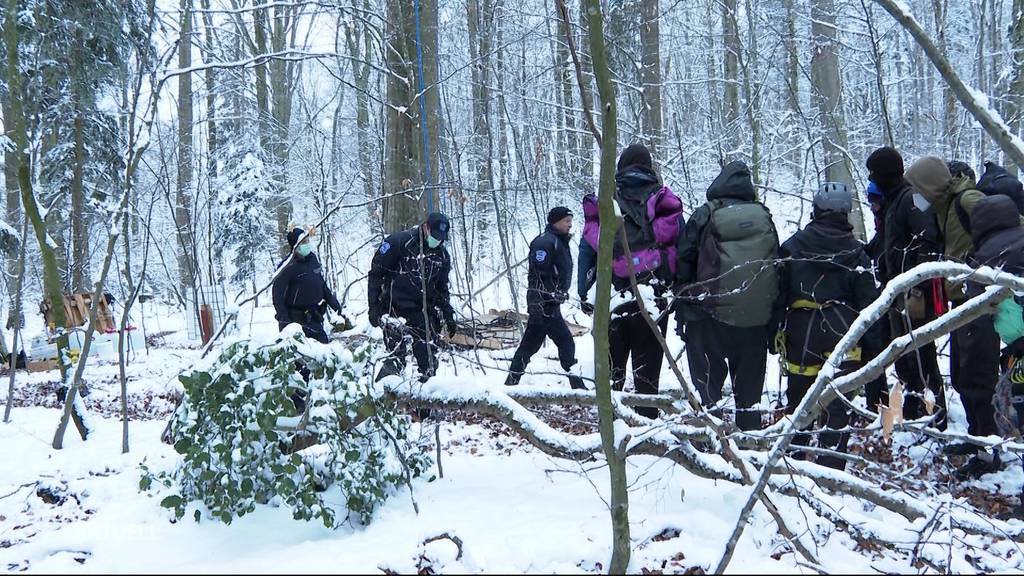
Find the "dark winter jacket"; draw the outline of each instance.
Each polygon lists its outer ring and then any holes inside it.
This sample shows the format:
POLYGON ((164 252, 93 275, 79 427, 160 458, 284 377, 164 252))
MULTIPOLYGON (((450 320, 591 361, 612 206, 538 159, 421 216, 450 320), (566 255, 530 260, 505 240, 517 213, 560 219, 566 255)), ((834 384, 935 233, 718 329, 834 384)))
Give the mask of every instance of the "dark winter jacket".
POLYGON ((931 211, 923 212, 914 205, 913 198, 914 189, 908 182, 902 180, 891 190, 884 191, 886 202, 884 225, 884 252, 883 256, 885 261, 883 281, 887 282, 897 275, 908 270, 921 263, 936 260, 940 250, 940 236, 935 216, 931 211))
POLYGON ((572 279, 573 262, 568 241, 570 236, 557 232, 550 224, 543 233, 535 238, 530 244, 527 297, 528 314, 536 321, 541 317, 549 317, 558 314, 558 305, 565 301, 572 279))
MULTIPOLYGON (((648 284, 654 286, 657 294, 663 293, 672 280, 675 255, 673 254, 681 225, 682 205, 677 196, 662 185, 661 180, 651 168, 643 165, 630 165, 616 173, 616 202, 623 217, 623 231, 628 242, 638 284, 648 284)), ((620 233, 616 235, 613 253, 613 287, 619 291, 631 291, 630 267, 620 233)))
MULTIPOLYGON (((1018 276, 1024 276, 1024 229, 1017 214, 1013 209, 1014 203, 1009 197, 1001 195, 993 195, 979 202, 974 211, 974 225, 972 229, 975 251, 970 260, 972 266, 990 266, 1018 276)), ((1000 303, 993 322, 1001 339, 1007 344, 1014 344, 1020 337, 1020 305, 1024 303, 1024 298, 1015 296, 1016 305, 1009 300, 1000 303)), ((983 284, 968 281, 968 296, 974 296, 979 294, 985 289, 983 284)))
POLYGON ((977 183, 977 188, 987 195, 994 195, 999 194, 1007 196, 1012 199, 1019 213, 1024 215, 1024 184, 1002 167, 992 162, 985 162, 986 171, 977 183))
POLYGON ((293 322, 304 324, 312 322, 321 322, 327 306, 340 313, 341 307, 336 297, 327 285, 322 273, 322 267, 316 254, 312 253, 305 257, 294 255, 291 261, 274 281, 272 288, 272 298, 275 310, 275 316, 281 327, 293 322))
POLYGON ((405 313, 423 309, 425 290, 427 313, 440 312, 446 320, 454 318, 454 311, 450 303, 449 283, 450 257, 444 245, 432 250, 422 239, 422 234, 419 227, 389 235, 374 254, 368 277, 368 302, 371 314, 396 314, 401 316, 405 313))
MULTIPOLYGON (((749 169, 744 163, 736 161, 725 166, 709 187, 706 193, 707 202, 695 210, 685 225, 677 241, 677 260, 675 284, 677 291, 697 281, 697 269, 702 237, 711 217, 713 209, 710 203, 714 201, 719 208, 743 202, 756 202, 757 197, 749 169)), ((696 302, 687 302, 679 300, 680 319, 684 321, 701 320, 709 317, 708 313, 696 302)))
POLYGON ((832 351, 860 311, 873 301, 880 293, 870 269, 871 262, 863 244, 855 239, 846 214, 837 212, 815 212, 813 220, 802 230, 798 231, 781 246, 780 290, 777 302, 778 315, 785 318, 786 358, 791 367, 816 367, 822 364, 827 353, 832 351))
POLYGON ((586 301, 589 290, 596 278, 597 253, 596 249, 599 232, 599 220, 597 196, 593 194, 587 194, 582 201, 582 206, 585 219, 584 228, 579 247, 578 264, 577 291, 581 301, 586 301))

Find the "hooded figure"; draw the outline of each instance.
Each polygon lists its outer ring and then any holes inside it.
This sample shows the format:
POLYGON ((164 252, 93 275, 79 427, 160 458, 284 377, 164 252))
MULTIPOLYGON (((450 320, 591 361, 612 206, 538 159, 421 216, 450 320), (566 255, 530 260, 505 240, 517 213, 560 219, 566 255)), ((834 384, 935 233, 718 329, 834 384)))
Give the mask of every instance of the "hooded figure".
MULTIPOLYGON (((613 247, 612 278, 613 288, 625 302, 613 308, 609 328, 609 343, 613 389, 621 390, 625 387, 627 363, 632 359, 634 389, 637 393, 654 394, 658 392, 663 355, 658 335, 651 329, 633 297, 632 282, 652 288, 656 298, 656 309, 647 311, 659 315, 656 321, 662 337, 667 330, 668 317, 664 312, 667 305, 663 296, 672 281, 675 264, 675 246, 680 227, 682 204, 678 197, 662 183, 654 169, 650 151, 643 144, 633 144, 623 150, 617 164, 615 201, 622 216, 623 225, 613 247)), ((640 406, 636 412, 651 419, 657 417, 658 409, 640 406)), ((596 244, 597 228, 584 230, 585 241, 591 240, 596 244)))
MULTIPOLYGON (((924 191, 917 190, 904 178, 902 157, 892 148, 884 147, 870 154, 866 164, 870 172, 869 178, 877 184, 885 199, 883 219, 884 239, 879 265, 880 279, 885 284, 896 276, 924 262, 937 260, 941 251, 940 234, 934 213, 927 204, 924 191)), ((896 363, 896 372, 908 392, 903 408, 908 418, 919 418, 926 415, 923 393, 926 386, 932 391, 944 417, 945 411, 944 389, 937 361, 937 351, 933 343, 928 343, 910 354, 900 357, 896 363)), ((925 281, 910 290, 908 295, 901 298, 890 312, 890 337, 899 337, 935 318, 946 304, 941 282, 925 281)), ((926 188, 933 188, 936 182, 950 179, 945 163, 939 160, 945 173, 936 174, 934 170, 925 170, 919 182, 926 188)), ((938 426, 944 430, 945 418, 939 417, 938 426)), ((929 160, 925 166, 932 166, 935 160, 929 160)))
MULTIPOLYGON (((810 388, 825 361, 861 311, 877 297, 879 292, 870 269, 870 260, 863 244, 854 237, 849 215, 852 205, 852 193, 843 183, 825 183, 814 198, 812 221, 783 243, 780 250, 780 287, 777 305, 784 317, 782 329, 775 340, 788 374, 786 413, 792 414, 810 388)), ((831 402, 821 417, 826 428, 841 429, 849 424, 849 414, 844 403, 838 399, 831 402)), ((824 432, 819 437, 819 446, 845 452, 848 433, 824 432)), ((860 366, 860 347, 853 350, 841 367, 846 372, 860 366)), ((845 468, 845 461, 838 457, 818 456, 818 463, 840 469, 845 468)), ((806 445, 810 440, 809 435, 798 435, 793 444, 806 445)), ((867 334, 864 339, 876 338, 876 334, 867 334)))
POLYGON ((731 373, 736 402, 736 423, 743 430, 759 429, 761 424, 760 412, 752 407, 760 401, 766 369, 768 334, 774 334, 777 321, 772 314, 778 286, 774 263, 778 253, 778 237, 769 210, 757 200, 749 169, 743 162, 736 161, 726 165, 707 190, 707 202, 695 211, 685 226, 677 244, 678 260, 676 277, 677 307, 677 331, 685 342, 690 371, 705 405, 712 406, 720 402, 725 376, 731 373))
POLYGON ((306 234, 306 230, 294 227, 287 235, 287 241, 294 254, 289 257, 290 261, 275 279, 272 288, 272 298, 279 327, 283 329, 287 324, 296 323, 301 325, 306 336, 323 343, 328 343, 328 337, 323 326, 324 314, 328 306, 340 315, 341 305, 323 278, 321 265, 317 256, 313 251, 309 235, 299 243, 299 238, 306 234))
POLYGON ((987 195, 1003 195, 1009 197, 1013 202, 1018 212, 1024 216, 1024 186, 1021 181, 999 165, 989 161, 984 163, 986 170, 977 184, 977 188, 987 195))
MULTIPOLYGON (((967 416, 969 433, 979 435, 996 434, 991 401, 998 374, 999 342, 991 316, 985 315, 954 331, 951 336, 950 377, 953 388, 961 395, 967 416)), ((987 197, 974 188, 968 177, 953 178, 945 162, 936 157, 929 156, 917 160, 907 172, 906 178, 931 205, 944 241, 943 250, 946 259, 966 262, 973 247, 971 235, 973 216, 976 206, 987 197)), ((946 282, 946 290, 954 306, 962 304, 965 298, 963 283, 952 285, 946 282)), ((1018 216, 1014 210, 1010 216, 1018 216)))

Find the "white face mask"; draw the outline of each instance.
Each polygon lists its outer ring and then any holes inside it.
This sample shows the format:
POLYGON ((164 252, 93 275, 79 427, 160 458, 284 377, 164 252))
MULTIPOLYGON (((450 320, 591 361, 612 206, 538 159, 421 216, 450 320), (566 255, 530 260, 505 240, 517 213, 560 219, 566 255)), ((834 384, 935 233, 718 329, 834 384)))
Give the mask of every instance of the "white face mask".
POLYGON ((309 243, 299 245, 296 249, 297 254, 302 257, 306 257, 313 252, 313 248, 309 243))
POLYGON ((431 235, 427 234, 427 244, 431 249, 435 249, 439 247, 442 243, 442 241, 437 239, 431 235))

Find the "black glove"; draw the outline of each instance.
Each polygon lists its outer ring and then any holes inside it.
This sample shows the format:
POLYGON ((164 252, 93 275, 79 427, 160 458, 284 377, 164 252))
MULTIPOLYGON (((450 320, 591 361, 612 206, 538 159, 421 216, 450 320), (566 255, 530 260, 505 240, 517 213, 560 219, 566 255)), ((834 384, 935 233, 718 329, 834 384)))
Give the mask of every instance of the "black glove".
POLYGON ((559 304, 565 303, 568 299, 568 292, 559 291, 554 293, 553 296, 554 300, 559 304))
POLYGON ((594 305, 585 300, 581 300, 581 310, 586 314, 591 316, 594 312, 594 305))
POLYGON ((369 310, 369 321, 372 327, 381 327, 382 312, 379 308, 375 307, 371 307, 369 310))
POLYGON ((457 328, 457 324, 454 318, 454 315, 450 314, 445 316, 445 323, 448 337, 451 338, 455 336, 457 328))

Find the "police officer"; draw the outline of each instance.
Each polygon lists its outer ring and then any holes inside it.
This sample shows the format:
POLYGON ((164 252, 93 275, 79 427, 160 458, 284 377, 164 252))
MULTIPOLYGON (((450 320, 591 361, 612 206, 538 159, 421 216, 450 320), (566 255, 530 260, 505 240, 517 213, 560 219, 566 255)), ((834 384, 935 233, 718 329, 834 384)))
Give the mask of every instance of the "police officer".
POLYGON ((307 231, 296 227, 287 234, 288 245, 294 253, 289 263, 273 282, 272 295, 276 318, 280 329, 291 323, 297 323, 301 325, 306 336, 323 343, 328 343, 328 337, 323 326, 324 314, 328 306, 337 313, 341 314, 341 306, 322 276, 322 267, 310 241, 311 235, 299 240, 307 231))
POLYGON ((421 382, 435 375, 437 334, 443 318, 449 336, 454 335, 456 327, 449 289, 450 256, 444 245, 449 233, 449 219, 442 213, 431 213, 424 224, 386 237, 374 255, 368 277, 369 321, 375 328, 383 325, 385 342, 391 354, 377 376, 378 380, 390 375, 400 374, 405 368, 407 349, 406 337, 411 338, 413 355, 416 359, 421 382), (384 314, 391 316, 391 321, 383 322, 384 314), (397 320, 404 319, 404 328, 397 320))
POLYGON ((579 366, 575 357, 575 345, 567 324, 561 314, 560 304, 566 301, 571 283, 573 263, 568 242, 574 214, 567 208, 560 206, 552 209, 547 216, 548 224, 544 232, 530 243, 527 297, 528 321, 522 340, 513 357, 505 384, 511 386, 518 384, 531 358, 542 346, 546 338, 550 338, 557 347, 560 364, 568 375, 570 386, 575 389, 584 389, 585 385, 579 374, 579 366))

